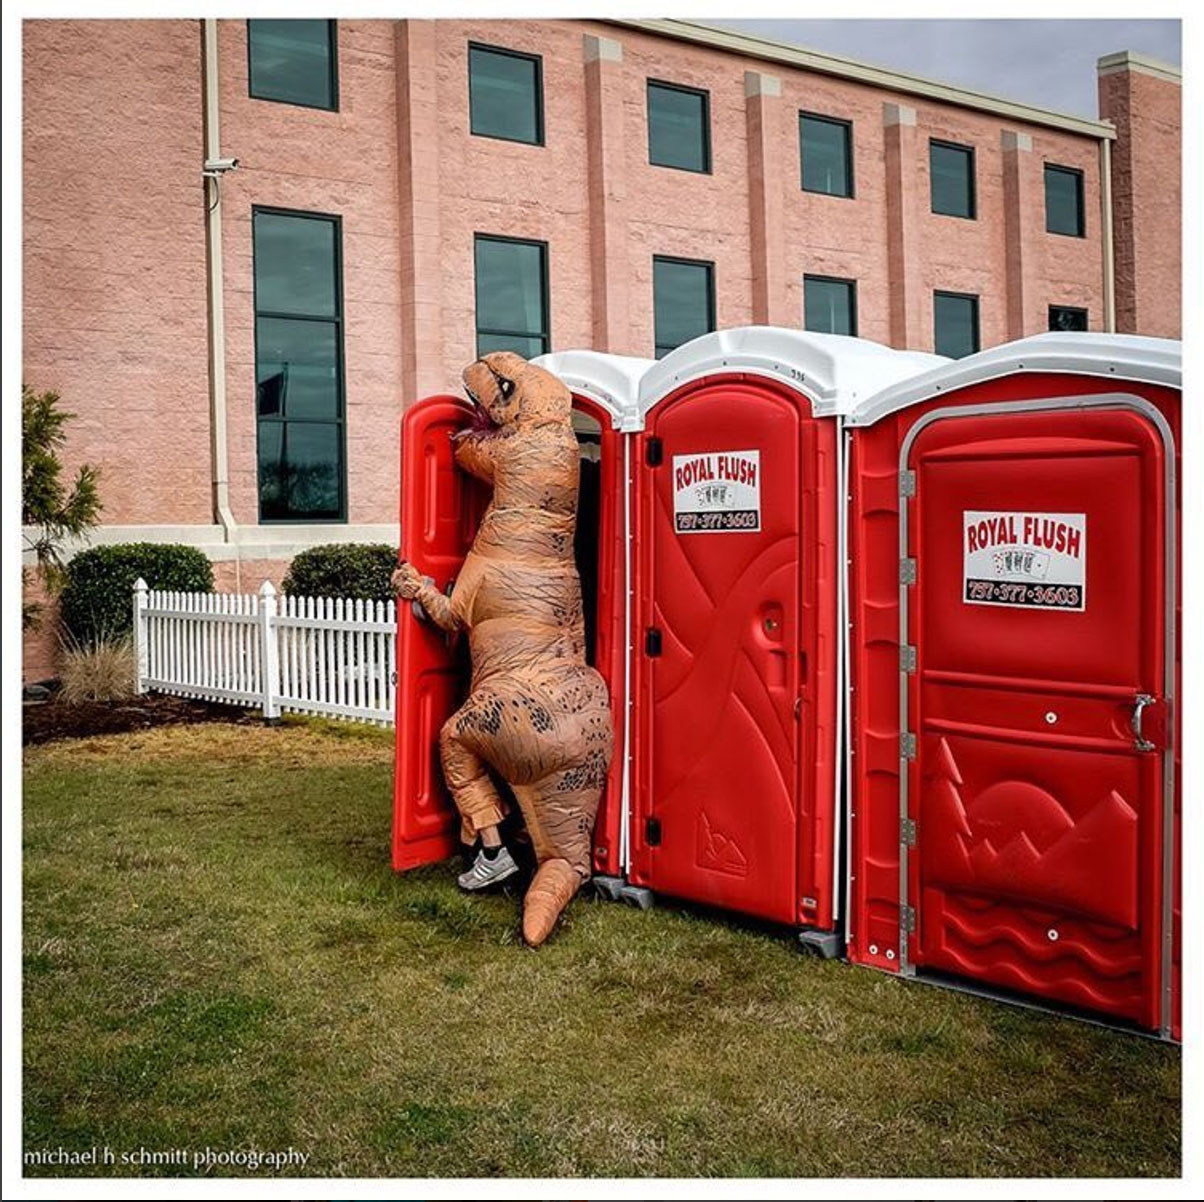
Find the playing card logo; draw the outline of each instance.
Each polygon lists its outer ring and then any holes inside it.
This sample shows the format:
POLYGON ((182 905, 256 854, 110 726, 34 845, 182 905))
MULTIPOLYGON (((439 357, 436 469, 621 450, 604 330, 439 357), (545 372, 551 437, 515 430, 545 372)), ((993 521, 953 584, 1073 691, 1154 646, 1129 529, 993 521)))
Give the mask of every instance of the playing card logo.
POLYGON ((1047 553, 1028 548, 1018 548, 995 551, 992 556, 996 576, 1002 578, 1044 580, 1049 569, 1050 557, 1047 553))

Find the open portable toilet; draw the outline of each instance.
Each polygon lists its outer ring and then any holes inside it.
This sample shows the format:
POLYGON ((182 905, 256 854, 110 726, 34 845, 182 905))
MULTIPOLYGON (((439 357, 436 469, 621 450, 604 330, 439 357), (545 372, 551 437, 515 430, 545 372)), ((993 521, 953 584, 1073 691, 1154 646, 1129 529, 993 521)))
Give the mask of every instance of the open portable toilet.
MULTIPOLYGON (((749 326, 702 336, 655 363, 586 351, 559 352, 537 358, 572 390, 584 455, 577 549, 587 612, 594 614, 590 657, 609 685, 616 730, 615 753, 595 828, 594 869, 600 885, 641 902, 655 892, 800 927, 803 942, 829 955, 839 951, 838 810, 842 705, 839 597, 840 415, 870 395, 946 360, 853 338, 749 326)), ((457 822, 443 783, 436 736, 464 692, 466 672, 436 628, 403 610, 399 614, 393 864, 399 870, 442 858, 457 850, 457 822)), ((454 466, 448 435, 469 418, 467 402, 439 395, 413 405, 402 417, 401 555, 443 588, 453 581, 473 536, 487 494, 454 466)))
POLYGON ((1038 335, 980 353, 885 389, 849 410, 851 723, 848 956, 856 963, 1039 1004, 1059 1004, 1178 1039, 1180 1030, 1179 549, 1180 344, 1163 340, 1087 333, 1038 335))
MULTIPOLYGON (((615 752, 595 825, 594 868, 598 874, 619 875, 626 825, 623 819, 628 645, 625 610, 629 546, 626 478, 631 430, 638 428, 638 381, 653 361, 586 351, 566 351, 533 360, 559 376, 574 394, 573 419, 582 453, 576 558, 582 581, 588 658, 607 680, 616 727, 615 752)), ((459 849, 459 818, 444 784, 438 745, 439 730, 466 696, 468 673, 465 639, 455 648, 413 605, 398 609, 396 757, 392 852, 393 868, 402 870, 448 857, 459 849)), ((472 408, 465 399, 441 394, 416 402, 403 413, 401 435, 401 557, 449 590, 470 547, 491 490, 455 466, 450 435, 468 423, 472 408)))
POLYGON ((892 349, 865 340, 770 327, 746 327, 707 334, 676 349, 644 374, 638 387, 641 424, 633 465, 635 631, 632 640, 632 692, 630 882, 658 893, 795 926, 804 945, 827 955, 839 953, 838 810, 842 705, 839 598, 840 426, 842 413, 875 392, 948 360, 892 349))

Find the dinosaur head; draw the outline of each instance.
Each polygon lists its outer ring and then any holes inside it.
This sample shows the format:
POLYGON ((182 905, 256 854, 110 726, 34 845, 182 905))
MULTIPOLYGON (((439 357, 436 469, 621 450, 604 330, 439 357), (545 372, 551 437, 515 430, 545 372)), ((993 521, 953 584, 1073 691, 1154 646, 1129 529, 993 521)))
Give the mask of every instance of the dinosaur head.
POLYGON ((511 425, 520 427, 570 422, 572 399, 568 388, 552 374, 508 350, 487 354, 465 368, 462 377, 466 392, 475 406, 478 427, 498 430, 511 425))

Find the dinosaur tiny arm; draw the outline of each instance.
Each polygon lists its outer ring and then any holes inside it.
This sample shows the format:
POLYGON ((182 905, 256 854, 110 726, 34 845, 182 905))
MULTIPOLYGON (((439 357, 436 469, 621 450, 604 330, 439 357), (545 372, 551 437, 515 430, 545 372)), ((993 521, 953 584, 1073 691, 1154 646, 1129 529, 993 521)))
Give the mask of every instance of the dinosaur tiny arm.
POLYGON ((468 431, 456 436, 454 455, 456 462, 460 467, 479 479, 492 483, 494 478, 495 461, 493 439, 468 431))
POLYGON ((391 579, 392 586, 401 600, 417 601, 435 624, 445 632, 452 633, 460 629, 463 624, 450 598, 434 587, 408 562, 403 562, 395 570, 391 579))
POLYGON ((429 583, 409 562, 402 562, 395 570, 390 580, 399 599, 417 601, 434 624, 446 633, 453 634, 468 628, 474 599, 481 580, 480 565, 470 553, 465 562, 449 597, 429 583))

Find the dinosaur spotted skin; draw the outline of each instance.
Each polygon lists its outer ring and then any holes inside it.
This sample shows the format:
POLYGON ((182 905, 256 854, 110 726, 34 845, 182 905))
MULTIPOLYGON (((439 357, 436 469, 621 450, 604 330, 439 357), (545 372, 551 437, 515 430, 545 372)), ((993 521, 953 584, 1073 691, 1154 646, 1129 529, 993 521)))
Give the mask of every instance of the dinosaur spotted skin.
POLYGON ((539 867, 525 902, 524 934, 530 944, 541 943, 590 870, 592 828, 614 745, 607 687, 600 674, 586 663, 581 584, 574 557, 580 450, 571 423, 571 394, 557 378, 508 351, 486 355, 463 371, 464 383, 476 410, 472 427, 457 436, 455 458, 461 467, 493 486, 493 494, 450 598, 425 582, 410 564, 401 564, 393 578, 401 597, 416 600, 443 630, 467 630, 473 670, 469 696, 440 732, 440 749, 445 778, 461 817, 464 842, 503 818, 506 806, 489 777, 490 767, 511 786, 532 839, 539 867))

